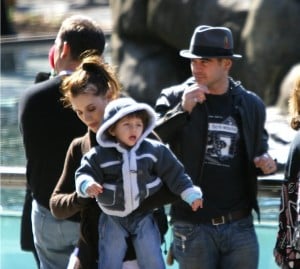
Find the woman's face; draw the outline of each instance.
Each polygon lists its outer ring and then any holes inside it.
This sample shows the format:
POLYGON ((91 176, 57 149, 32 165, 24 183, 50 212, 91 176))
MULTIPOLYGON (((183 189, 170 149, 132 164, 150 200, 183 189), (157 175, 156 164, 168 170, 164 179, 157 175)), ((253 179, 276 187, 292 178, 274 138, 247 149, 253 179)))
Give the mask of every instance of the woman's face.
POLYGON ((104 110, 108 102, 108 100, 106 96, 97 96, 92 93, 84 93, 74 97, 70 97, 70 102, 74 111, 75 111, 77 115, 84 124, 91 130, 95 133, 96 133, 100 126, 102 122, 104 113, 104 110))

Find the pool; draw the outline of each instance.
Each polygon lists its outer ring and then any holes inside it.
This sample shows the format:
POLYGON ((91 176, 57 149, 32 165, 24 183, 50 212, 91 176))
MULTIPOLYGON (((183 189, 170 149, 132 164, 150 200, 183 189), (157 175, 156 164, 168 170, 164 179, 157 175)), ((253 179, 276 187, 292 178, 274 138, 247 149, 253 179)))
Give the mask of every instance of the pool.
POLYGON ((16 215, 5 215, 1 214, 0 217, 1 239, 0 250, 0 268, 5 269, 12 269, 17 268, 28 269, 32 269, 36 268, 36 264, 33 255, 29 252, 22 251, 20 248, 20 216, 16 215))
MULTIPOLYGON (((0 269, 7 269, 19 268, 26 269, 36 269, 36 264, 33 255, 29 252, 25 252, 20 249, 20 232, 21 212, 25 191, 23 187, 13 188, 11 187, 7 188, 1 187, 0 192, 1 203, 0 214, 1 241, 0 246, 0 269)), ((256 231, 258 236, 260 248, 260 254, 259 269, 272 269, 277 268, 273 256, 273 248, 275 243, 277 230, 277 218, 279 203, 278 190, 275 194, 272 187, 272 195, 267 197, 264 194, 259 197, 262 219, 261 223, 255 223, 256 231)), ((166 236, 167 247, 169 247, 171 239, 170 229, 166 236)), ((167 266, 168 269, 179 269, 176 262, 171 266, 167 266)))
MULTIPOLYGON (((22 251, 20 248, 19 238, 20 234, 20 216, 0 215, 1 225, 1 235, 0 258, 1 262, 0 264, 0 268, 5 269, 21 268, 24 269, 32 269, 36 268, 36 264, 32 254, 29 252, 22 251)), ((256 225, 256 230, 258 235, 260 247, 260 256, 259 269, 272 269, 277 268, 273 258, 272 253, 275 241, 277 229, 275 225, 270 226, 260 225, 256 225)), ((169 231, 166 237, 168 247, 171 237, 169 231)), ((175 261, 174 266, 167 266, 167 268, 171 269, 177 269, 178 267, 175 261)))

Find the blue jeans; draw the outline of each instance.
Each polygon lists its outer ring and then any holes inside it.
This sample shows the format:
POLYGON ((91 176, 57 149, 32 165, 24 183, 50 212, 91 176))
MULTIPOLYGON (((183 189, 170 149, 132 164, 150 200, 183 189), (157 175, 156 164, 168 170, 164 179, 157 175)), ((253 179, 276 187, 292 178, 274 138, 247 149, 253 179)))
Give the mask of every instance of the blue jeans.
POLYGON ((101 213, 99 221, 99 264, 98 269, 118 269, 122 268, 123 260, 127 249, 126 238, 130 237, 133 243, 135 250, 138 264, 140 269, 165 269, 165 266, 160 246, 161 242, 160 234, 157 226, 152 214, 144 215, 130 215, 126 217, 119 217, 109 216, 105 213, 101 213))
POLYGON ((253 218, 250 216, 230 223, 218 225, 206 224, 202 224, 194 225, 175 221, 173 225, 173 233, 174 239, 172 245, 173 254, 176 260, 178 261, 180 269, 235 269, 239 268, 248 269, 258 269, 258 242, 253 223, 253 218))
POLYGON ((50 211, 46 208, 40 205, 33 199, 32 206, 32 223, 34 242, 36 250, 40 260, 40 269, 50 269, 67 268, 68 263, 71 255, 73 251, 77 244, 80 234, 80 230, 79 223, 69 221, 65 220, 59 220, 53 217, 50 211))

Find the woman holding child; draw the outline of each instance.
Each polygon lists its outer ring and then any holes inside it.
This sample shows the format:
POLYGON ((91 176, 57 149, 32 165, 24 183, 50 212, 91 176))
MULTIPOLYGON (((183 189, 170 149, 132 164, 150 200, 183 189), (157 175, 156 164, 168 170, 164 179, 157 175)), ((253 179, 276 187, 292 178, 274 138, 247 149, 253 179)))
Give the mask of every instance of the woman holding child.
MULTIPOLYGON (((50 202, 51 213, 58 218, 64 219, 75 215, 80 212, 81 216, 80 220, 81 224, 81 237, 79 241, 76 255, 78 259, 77 266, 71 268, 97 268, 98 248, 98 224, 99 216, 101 212, 95 200, 90 198, 79 198, 75 191, 75 182, 74 178, 76 169, 80 166, 81 158, 92 147, 97 145, 96 138, 96 133, 102 122, 104 110, 107 104, 111 101, 119 97, 121 93, 120 86, 111 67, 103 62, 103 60, 97 56, 91 54, 85 57, 77 70, 69 76, 65 78, 62 85, 63 101, 65 105, 72 108, 80 119, 88 128, 87 133, 82 137, 76 139, 71 143, 66 156, 64 168, 61 176, 53 192, 50 202)), ((153 209, 178 198, 164 188, 152 197, 144 202, 139 210, 144 210, 153 209)), ((135 254, 130 240, 128 240, 128 249, 124 260, 135 260, 135 254)), ((126 261, 122 266, 125 267, 126 261)), ((130 268, 138 268, 136 266, 130 268)))

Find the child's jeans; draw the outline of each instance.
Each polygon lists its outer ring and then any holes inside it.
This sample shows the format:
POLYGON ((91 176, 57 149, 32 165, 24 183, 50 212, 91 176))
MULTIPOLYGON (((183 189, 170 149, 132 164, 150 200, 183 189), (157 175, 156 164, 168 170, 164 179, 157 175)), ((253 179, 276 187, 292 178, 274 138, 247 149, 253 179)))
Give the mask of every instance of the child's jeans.
POLYGON ((138 264, 140 269, 164 269, 165 266, 160 246, 161 244, 160 234, 155 221, 153 218, 152 214, 140 215, 142 214, 132 214, 126 217, 121 217, 109 216, 104 213, 101 213, 99 221, 99 264, 98 269, 118 269, 122 268, 123 260, 127 249, 126 238, 131 237, 135 250, 138 264))

